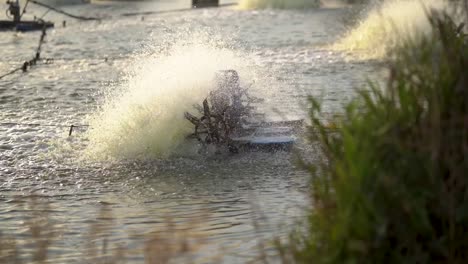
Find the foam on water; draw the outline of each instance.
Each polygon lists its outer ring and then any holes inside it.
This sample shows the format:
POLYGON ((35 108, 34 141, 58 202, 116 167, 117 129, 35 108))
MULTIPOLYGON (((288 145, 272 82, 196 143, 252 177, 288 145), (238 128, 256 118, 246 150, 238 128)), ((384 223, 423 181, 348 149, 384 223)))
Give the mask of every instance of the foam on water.
POLYGON ((312 8, 320 6, 320 1, 316 0, 241 0, 238 6, 242 9, 259 9, 268 8, 291 9, 295 9, 312 8))
POLYGON ((106 101, 100 110, 90 118, 90 129, 87 136, 90 142, 86 154, 94 159, 112 158, 125 159, 164 157, 170 156, 193 130, 192 126, 184 117, 184 111, 190 111, 196 113, 193 108, 193 104, 200 104, 214 86, 213 80, 215 72, 219 70, 232 69, 238 70, 242 78, 252 78, 254 71, 249 65, 247 56, 226 48, 215 47, 203 41, 189 43, 177 44, 171 47, 169 52, 151 56, 136 64, 133 70, 137 73, 129 79, 125 87, 118 93, 114 91, 108 95, 106 101))
POLYGON ((366 17, 353 29, 348 32, 345 36, 334 45, 334 49, 357 52, 358 56, 363 59, 380 58, 384 57, 390 51, 408 38, 414 39, 430 33, 431 29, 427 15, 427 11, 432 9, 439 10, 443 10, 448 8, 448 3, 443 0, 427 0, 423 1, 417 0, 390 0, 378 5, 371 7, 366 17))

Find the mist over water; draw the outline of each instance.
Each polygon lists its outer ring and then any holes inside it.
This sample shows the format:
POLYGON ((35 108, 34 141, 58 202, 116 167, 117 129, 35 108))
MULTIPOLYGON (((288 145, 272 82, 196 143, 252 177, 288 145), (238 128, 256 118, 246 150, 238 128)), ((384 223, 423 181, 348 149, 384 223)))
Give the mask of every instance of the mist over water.
POLYGON ((392 0, 386 1, 382 4, 375 4, 368 7, 368 12, 355 28, 350 30, 343 38, 333 45, 334 49, 354 52, 353 57, 358 57, 364 59, 374 59, 382 58, 387 55, 389 51, 401 44, 405 39, 415 39, 430 33, 431 29, 427 15, 428 10, 446 10, 449 6, 448 2, 443 0, 427 0, 423 1, 417 0, 392 0))

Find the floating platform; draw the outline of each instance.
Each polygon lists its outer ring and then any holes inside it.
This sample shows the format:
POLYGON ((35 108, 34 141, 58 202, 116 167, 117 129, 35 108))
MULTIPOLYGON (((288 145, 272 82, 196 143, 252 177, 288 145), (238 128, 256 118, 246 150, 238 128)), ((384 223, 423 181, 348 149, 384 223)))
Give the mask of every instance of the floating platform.
POLYGON ((238 137, 232 137, 231 140, 232 147, 238 150, 249 151, 287 151, 291 150, 296 141, 299 130, 302 130, 303 124, 303 120, 295 120, 291 121, 271 122, 266 122, 255 124, 250 124, 244 128, 243 135, 238 137))
POLYGON ((52 22, 38 21, 24 21, 16 22, 9 20, 0 20, 0 31, 3 31, 14 30, 22 32, 35 31, 41 30, 45 27, 46 29, 54 27, 54 25, 52 22))

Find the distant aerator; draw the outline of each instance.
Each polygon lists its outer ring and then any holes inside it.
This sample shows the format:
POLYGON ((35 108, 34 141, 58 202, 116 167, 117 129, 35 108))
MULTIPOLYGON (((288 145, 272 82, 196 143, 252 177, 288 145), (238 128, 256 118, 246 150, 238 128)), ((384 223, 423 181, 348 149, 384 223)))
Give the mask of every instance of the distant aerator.
POLYGON ((196 8, 211 7, 218 7, 219 5, 219 0, 192 0, 192 8, 196 8))
MULTIPOLYGON (((12 20, 0 20, 0 31, 9 30, 15 30, 24 32, 27 31, 41 30, 53 27, 54 25, 53 23, 45 21, 41 19, 36 19, 32 21, 27 21, 21 20, 22 16, 25 12, 25 8, 21 11, 19 0, 9 0, 5 3, 9 6, 6 12, 7 17, 12 20)), ((25 6, 26 7, 27 3, 25 6)))

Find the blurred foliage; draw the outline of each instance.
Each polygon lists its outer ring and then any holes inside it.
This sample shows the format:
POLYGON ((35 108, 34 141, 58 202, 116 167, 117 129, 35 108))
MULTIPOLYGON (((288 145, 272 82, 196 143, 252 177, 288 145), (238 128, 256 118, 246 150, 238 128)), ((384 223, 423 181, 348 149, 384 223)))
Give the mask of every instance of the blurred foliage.
MULTIPOLYGON (((0 226, 0 264, 45 263, 82 263, 105 264, 134 263, 163 264, 170 263, 193 263, 206 244, 207 235, 200 231, 201 224, 207 216, 202 213, 187 223, 176 222, 171 215, 166 215, 160 225, 144 234, 129 233, 127 239, 118 239, 112 236, 118 226, 110 208, 104 204, 95 215, 88 216, 89 227, 83 229, 80 236, 71 236, 76 231, 66 227, 55 213, 60 211, 53 207, 45 196, 32 195, 24 197, 20 196, 10 202, 16 205, 13 210, 19 212, 18 226, 13 230, 0 226), (70 243, 74 243, 74 247, 70 248, 70 243)), ((213 264, 221 262, 222 255, 212 257, 213 264)))
POLYGON ((468 258, 468 53, 467 35, 463 33, 463 24, 457 25, 449 14, 432 11, 427 13, 433 29, 433 34, 422 39, 409 41, 396 51, 390 62, 390 74, 385 90, 373 83, 359 92, 358 98, 346 106, 344 115, 328 123, 319 118, 321 110, 320 104, 314 99, 310 100, 312 125, 308 131, 312 144, 318 144, 322 157, 320 161, 305 165, 311 173, 311 195, 313 206, 309 215, 307 227, 294 233, 288 246, 279 248, 286 262, 310 263, 465 263, 468 258))

